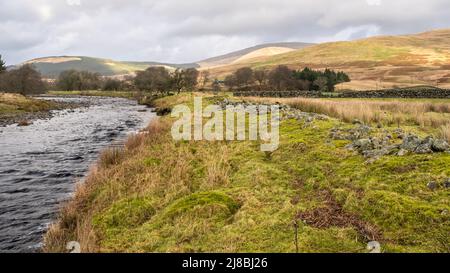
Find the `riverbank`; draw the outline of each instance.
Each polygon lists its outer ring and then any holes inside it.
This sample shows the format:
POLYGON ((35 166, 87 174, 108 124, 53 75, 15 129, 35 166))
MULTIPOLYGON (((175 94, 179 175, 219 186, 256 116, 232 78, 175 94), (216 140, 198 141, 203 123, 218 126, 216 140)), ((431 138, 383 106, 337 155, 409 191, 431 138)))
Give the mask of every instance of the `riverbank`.
POLYGON ((74 190, 75 183, 85 177, 91 165, 95 163, 101 151, 110 145, 120 145, 131 134, 145 127, 155 116, 146 106, 138 105, 135 101, 121 98, 91 97, 56 97, 44 98, 52 101, 65 102, 71 105, 89 106, 52 111, 52 119, 35 120, 31 125, 25 127, 11 126, 0 128, 0 145, 1 149, 0 158, 0 216, 0 252, 37 252, 41 247, 43 235, 49 225, 57 216, 61 203, 69 199, 74 190))
POLYGON ((17 94, 5 93, 0 93, 0 127, 6 126, 12 124, 19 124, 24 126, 31 124, 33 120, 40 119, 47 119, 52 117, 51 110, 59 110, 78 107, 76 104, 45 100, 25 96, 17 94))
POLYGON ((60 96, 93 96, 106 97, 123 98, 132 99, 139 95, 138 92, 124 91, 103 91, 91 90, 89 91, 49 91, 48 93, 49 95, 60 96))
MULTIPOLYGON (((83 184, 79 185, 73 199, 65 205, 58 220, 46 234, 44 250, 48 252, 64 252, 68 241, 79 241, 84 252, 297 252, 333 252, 366 252, 367 241, 380 241, 384 252, 449 252, 450 212, 449 196, 450 156, 448 152, 384 154, 374 160, 348 148, 354 142, 348 137, 336 137, 336 131, 344 134, 362 131, 367 139, 379 139, 390 136, 393 142, 398 142, 409 133, 426 136, 430 129, 412 125, 404 125, 401 132, 396 124, 368 124, 367 128, 335 118, 293 110, 285 114, 280 127, 280 148, 272 153, 261 152, 259 142, 213 142, 201 141, 175 142, 169 133, 174 119, 166 116, 150 124, 145 133, 130 138, 123 149, 106 150, 83 184)), ((192 108, 193 94, 183 94, 154 101, 160 109, 184 103, 192 108)), ((204 95, 204 105, 238 98, 204 95)))

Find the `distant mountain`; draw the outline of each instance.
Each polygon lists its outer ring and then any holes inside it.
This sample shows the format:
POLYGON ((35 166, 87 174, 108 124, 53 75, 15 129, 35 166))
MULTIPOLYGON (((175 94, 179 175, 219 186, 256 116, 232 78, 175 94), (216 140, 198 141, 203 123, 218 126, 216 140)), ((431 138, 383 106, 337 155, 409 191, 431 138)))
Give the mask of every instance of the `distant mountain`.
POLYGON ((80 70, 84 70, 98 73, 104 76, 112 76, 128 74, 132 73, 138 70, 144 70, 149 67, 154 66, 163 66, 170 69, 193 67, 200 67, 196 64, 173 64, 153 62, 128 62, 81 56, 50 56, 52 57, 47 57, 30 60, 22 64, 31 64, 46 77, 55 78, 63 71, 71 69, 80 70))
POLYGON ((233 52, 223 55, 203 60, 197 63, 202 67, 211 67, 224 65, 231 64, 240 60, 241 59, 247 59, 244 57, 253 56, 271 56, 292 51, 314 45, 310 43, 292 42, 287 42, 283 43, 271 43, 263 44, 248 48, 233 52))

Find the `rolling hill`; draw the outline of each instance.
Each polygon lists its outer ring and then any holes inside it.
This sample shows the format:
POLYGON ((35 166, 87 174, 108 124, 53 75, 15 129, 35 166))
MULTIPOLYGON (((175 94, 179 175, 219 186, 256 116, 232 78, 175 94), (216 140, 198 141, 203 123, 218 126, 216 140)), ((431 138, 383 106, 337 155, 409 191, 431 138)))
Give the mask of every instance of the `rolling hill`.
POLYGON ((345 84, 342 88, 361 89, 373 89, 382 87, 424 85, 437 85, 441 87, 450 87, 450 29, 444 29, 412 35, 394 36, 382 36, 352 41, 326 43, 315 45, 289 52, 272 56, 257 56, 238 63, 232 63, 210 69, 211 75, 220 78, 243 66, 249 66, 255 68, 267 69, 279 65, 287 65, 293 68, 300 69, 307 66, 317 69, 331 68, 346 71, 351 77, 353 82, 345 84))
POLYGON ((46 77, 53 78, 57 77, 62 71, 71 69, 80 70, 85 70, 98 73, 104 76, 114 76, 128 74, 132 73, 138 70, 144 70, 151 66, 163 66, 170 69, 193 67, 198 67, 198 64, 172 64, 153 62, 127 62, 105 59, 81 56, 53 56, 51 57, 47 57, 35 59, 26 62, 23 64, 31 64, 46 77))
POLYGON ((138 70, 143 70, 151 66, 163 66, 171 69, 193 67, 203 70, 209 70, 212 78, 222 79, 240 67, 249 66, 256 69, 269 69, 278 65, 287 65, 298 70, 306 66, 318 69, 329 68, 348 72, 353 82, 344 84, 337 89, 367 89, 390 88, 394 86, 405 87, 420 85, 429 85, 450 88, 450 29, 443 29, 411 35, 391 36, 380 36, 352 41, 332 42, 319 44, 297 43, 277 43, 263 44, 189 64, 175 64, 152 62, 124 62, 98 58, 75 56, 60 56, 40 58, 25 62, 32 63, 45 77, 54 78, 62 71, 70 69, 85 70, 99 73, 105 76, 113 76, 130 74, 138 70))
POLYGON ((299 49, 314 45, 310 43, 291 42, 287 42, 285 43, 271 43, 263 44, 248 48, 233 52, 223 55, 215 57, 200 61, 197 63, 203 68, 208 68, 232 64, 232 63, 241 62, 245 60, 250 59, 254 57, 269 56, 274 56, 279 54, 293 51, 299 49))
POLYGON ((290 42, 292 43, 279 43, 265 44, 241 50, 224 55, 201 61, 197 63, 180 64, 176 64, 153 62, 131 62, 81 56, 54 56, 39 58, 28 61, 22 64, 33 64, 45 77, 54 78, 58 76, 62 71, 72 69, 81 70, 85 70, 99 73, 104 76, 113 76, 130 74, 138 70, 144 70, 151 66, 163 66, 171 70, 178 68, 207 68, 239 62, 256 57, 267 56, 273 56, 279 54, 288 52, 311 45, 312 44, 290 42))

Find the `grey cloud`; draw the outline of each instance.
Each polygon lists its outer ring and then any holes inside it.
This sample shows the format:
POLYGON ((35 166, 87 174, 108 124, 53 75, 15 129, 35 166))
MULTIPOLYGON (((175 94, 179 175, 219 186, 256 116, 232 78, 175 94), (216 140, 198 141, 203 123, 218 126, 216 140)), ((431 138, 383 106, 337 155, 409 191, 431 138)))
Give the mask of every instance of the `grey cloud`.
POLYGON ((188 1, 176 0, 152 1, 138 0, 16 0, 0 2, 0 54, 4 55, 8 63, 17 63, 31 58, 49 55, 85 55, 127 60, 149 60, 173 62, 190 62, 265 42, 290 41, 317 42, 362 38, 370 35, 411 33, 449 26, 450 20, 448 13, 450 2, 446 0, 413 1, 401 0, 392 1, 384 0, 318 0, 314 1, 296 0, 192 0, 188 1))

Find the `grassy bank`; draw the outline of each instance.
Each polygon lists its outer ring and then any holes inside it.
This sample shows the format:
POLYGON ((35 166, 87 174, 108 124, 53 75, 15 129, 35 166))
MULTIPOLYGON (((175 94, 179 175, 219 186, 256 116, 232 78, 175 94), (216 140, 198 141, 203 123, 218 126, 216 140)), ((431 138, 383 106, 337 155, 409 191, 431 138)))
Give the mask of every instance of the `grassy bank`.
MULTIPOLYGON (((45 238, 45 252, 63 252, 68 241, 79 241, 84 252, 296 252, 296 247, 301 252, 366 252, 367 241, 378 240, 386 252, 449 252, 450 213, 449 191, 442 186, 432 190, 426 185, 431 181, 442 181, 450 176, 450 157, 448 153, 400 156, 386 156, 369 164, 363 157, 344 148, 350 141, 330 139, 330 129, 337 127, 348 128, 354 126, 338 119, 316 120, 311 124, 291 119, 282 121, 280 129, 281 141, 279 150, 269 154, 261 152, 258 142, 208 142, 204 141, 174 142, 170 134, 171 125, 174 120, 169 117, 164 117, 148 126, 147 134, 131 137, 123 150, 112 149, 106 150, 83 184, 79 185, 73 199, 65 205, 57 223, 51 227, 45 238)), ((183 103, 192 106, 192 94, 184 94, 157 100, 156 106, 165 107, 183 103)), ((394 126, 374 129, 370 134, 377 134, 384 130, 395 130, 394 126)), ((207 96, 205 101, 216 102, 222 98, 207 96)), ((408 125, 405 130, 423 130, 408 125)))
POLYGON ((25 125, 28 125, 30 119, 45 117, 49 115, 49 111, 52 110, 65 108, 67 106, 56 102, 42 100, 24 96, 23 95, 7 93, 0 93, 0 126, 12 124, 17 123, 25 125))

